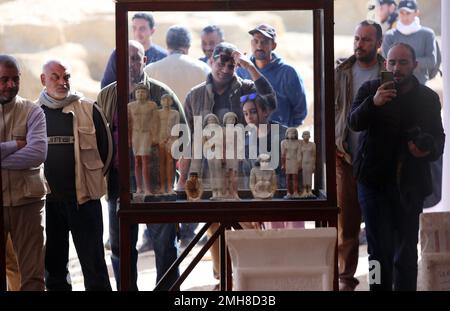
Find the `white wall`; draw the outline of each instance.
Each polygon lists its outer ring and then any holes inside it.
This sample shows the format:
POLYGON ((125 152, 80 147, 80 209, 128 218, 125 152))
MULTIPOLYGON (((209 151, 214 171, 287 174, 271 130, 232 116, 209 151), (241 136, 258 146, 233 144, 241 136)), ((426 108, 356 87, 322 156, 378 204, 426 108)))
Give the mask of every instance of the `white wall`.
POLYGON ((450 16, 450 1, 441 0, 441 11, 442 47, 441 47, 443 67, 443 101, 444 99, 443 108, 443 123, 446 136, 446 142, 444 151, 443 164, 442 201, 436 206, 424 211, 427 212, 450 211, 450 78, 450 23, 450 19, 446 17, 450 16))

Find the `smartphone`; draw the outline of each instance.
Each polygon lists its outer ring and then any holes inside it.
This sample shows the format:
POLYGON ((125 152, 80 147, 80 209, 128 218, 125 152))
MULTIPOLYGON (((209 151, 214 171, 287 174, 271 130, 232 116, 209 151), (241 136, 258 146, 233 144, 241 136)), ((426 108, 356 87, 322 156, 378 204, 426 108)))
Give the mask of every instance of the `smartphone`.
POLYGON ((393 72, 387 71, 381 71, 381 84, 385 84, 383 83, 394 81, 394 77, 393 72))

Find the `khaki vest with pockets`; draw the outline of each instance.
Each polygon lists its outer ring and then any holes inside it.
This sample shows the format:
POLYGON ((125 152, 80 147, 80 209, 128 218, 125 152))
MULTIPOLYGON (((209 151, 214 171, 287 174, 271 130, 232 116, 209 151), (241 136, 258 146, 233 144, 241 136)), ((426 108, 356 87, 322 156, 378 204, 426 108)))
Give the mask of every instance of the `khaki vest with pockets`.
MULTIPOLYGON (((43 200, 46 194, 45 180, 43 170, 43 165, 40 166, 21 170, 16 170, 2 169, 2 182, 3 206, 19 206, 36 202, 43 200)), ((27 133, 27 123, 28 117, 32 109, 36 105, 31 102, 18 96, 13 101, 0 107, 2 119, 0 123, 0 138, 2 142, 20 139, 26 139, 27 133)))

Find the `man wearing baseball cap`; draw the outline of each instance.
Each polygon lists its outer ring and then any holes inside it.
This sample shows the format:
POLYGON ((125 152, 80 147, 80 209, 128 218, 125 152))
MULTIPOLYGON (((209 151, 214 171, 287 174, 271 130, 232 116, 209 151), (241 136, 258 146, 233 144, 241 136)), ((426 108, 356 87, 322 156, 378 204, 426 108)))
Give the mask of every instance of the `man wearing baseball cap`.
MULTIPOLYGON (((260 24, 248 32, 252 35, 251 46, 253 54, 250 59, 252 63, 256 66, 263 76, 265 76, 272 86, 276 93, 278 107, 272 114, 269 121, 278 123, 288 127, 296 127, 301 125, 307 114, 307 108, 304 84, 302 78, 293 67, 285 63, 282 58, 273 52, 277 46, 276 38, 277 36, 275 28, 267 24, 260 24)), ((250 79, 250 74, 242 67, 238 69, 237 74, 244 79, 250 79)))
POLYGON ((397 6, 395 0, 376 0, 377 4, 378 4, 375 8, 375 14, 383 30, 383 33, 390 29, 395 28, 398 17, 397 6))
POLYGON ((418 65, 414 71, 414 74, 421 84, 425 84, 430 77, 429 73, 433 70, 437 62, 437 51, 435 35, 434 31, 430 28, 424 27, 420 24, 418 5, 416 1, 410 0, 401 0, 398 5, 399 16, 399 20, 397 24, 397 28, 387 32, 383 41, 382 48, 383 56, 386 57, 389 50, 395 43, 402 42, 411 46, 414 50, 417 57, 418 65))

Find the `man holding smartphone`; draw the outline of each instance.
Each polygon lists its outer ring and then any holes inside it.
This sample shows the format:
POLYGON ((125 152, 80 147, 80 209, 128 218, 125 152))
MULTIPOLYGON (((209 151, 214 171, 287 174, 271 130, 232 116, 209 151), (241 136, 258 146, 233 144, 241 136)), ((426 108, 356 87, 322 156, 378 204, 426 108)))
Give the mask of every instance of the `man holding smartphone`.
POLYGON ((430 170, 430 162, 436 160, 443 152, 445 138, 440 113, 441 106, 438 95, 429 88, 421 84, 413 73, 418 64, 414 50, 410 45, 403 43, 394 44, 387 54, 386 66, 388 71, 393 72, 394 80, 381 84, 379 80, 369 81, 362 85, 353 104, 348 121, 351 129, 362 133, 358 150, 358 155, 354 163, 356 176, 358 181, 358 196, 365 220, 368 245, 369 261, 377 261, 380 265, 381 278, 379 284, 369 284, 371 290, 417 290, 417 249, 419 225, 419 218, 425 197, 432 192, 432 182, 430 170))
POLYGON ((376 23, 368 21, 364 21, 356 26, 354 37, 354 54, 336 67, 335 74, 335 108, 336 160, 337 192, 338 205, 341 210, 338 217, 338 254, 340 290, 354 290, 359 282, 354 276, 358 264, 359 236, 361 220, 361 211, 358 203, 356 185, 356 181, 353 176, 353 161, 356 155, 357 151, 359 133, 354 132, 348 128, 347 121, 351 106, 360 86, 366 81, 377 79, 384 68, 384 58, 377 53, 382 41, 382 27, 376 23))

